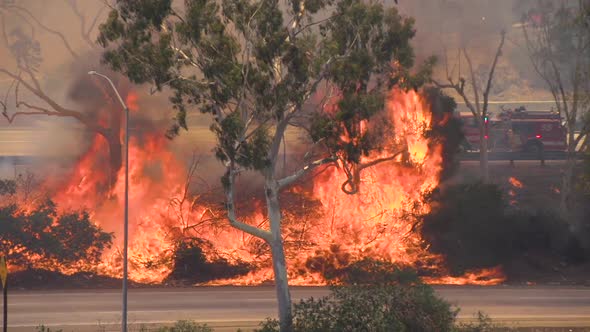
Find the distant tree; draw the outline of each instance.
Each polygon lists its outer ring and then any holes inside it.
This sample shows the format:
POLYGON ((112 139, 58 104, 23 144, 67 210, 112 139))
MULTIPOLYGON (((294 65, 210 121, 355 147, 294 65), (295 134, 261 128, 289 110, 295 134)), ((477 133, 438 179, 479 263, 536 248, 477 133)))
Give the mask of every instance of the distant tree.
MULTIPOLYGON (((75 84, 86 84, 88 89, 98 92, 103 105, 105 95, 113 106, 108 114, 99 114, 97 109, 86 109, 72 108, 59 101, 61 95, 49 92, 43 83, 41 69, 43 61, 43 50, 63 46, 71 57, 74 64, 81 64, 88 60, 88 55, 99 46, 91 40, 96 33, 96 25, 106 6, 90 17, 83 13, 79 7, 77 0, 63 0, 73 15, 78 18, 80 26, 80 36, 86 47, 76 48, 64 33, 43 23, 34 12, 17 2, 6 0, 0 3, 0 43, 13 57, 13 68, 8 68, 12 64, 5 62, 0 67, 0 75, 6 76, 11 82, 0 101, 1 113, 10 124, 21 116, 42 116, 65 117, 76 119, 90 131, 96 133, 105 139, 108 144, 110 176, 109 188, 116 182, 118 172, 122 166, 122 154, 121 133, 122 113, 109 88, 101 81, 91 81, 90 76, 75 84), (35 36, 38 29, 54 37, 59 42, 42 44, 35 36), (6 17, 16 18, 20 25, 7 32, 6 17)), ((77 101, 88 102, 88 95, 84 96, 70 96, 77 101)), ((58 79, 62 80, 64 75, 60 72, 58 79)))
POLYGON ((528 21, 523 22, 522 26, 530 59, 537 73, 544 81, 552 94, 557 109, 564 121, 567 132, 567 159, 562 179, 560 209, 562 219, 567 220, 575 228, 572 212, 574 208, 574 189, 576 158, 576 150, 579 145, 587 146, 586 140, 590 129, 589 113, 590 103, 590 30, 588 26, 588 11, 590 7, 590 1, 580 0, 556 5, 551 1, 538 1, 535 11, 539 17, 535 24, 528 21))
POLYGON ((10 195, 14 195, 16 192, 16 181, 12 180, 4 180, 0 179, 0 196, 10 195))
POLYGON ((54 269, 79 264, 86 267, 96 266, 100 261, 103 251, 111 246, 113 234, 105 232, 90 221, 89 216, 86 212, 67 212, 59 214, 56 207, 50 200, 29 211, 23 211, 16 205, 0 206, 0 252, 6 255, 11 264, 27 268, 39 268, 54 269))
POLYGON ((177 110, 176 124, 168 134, 173 138, 181 128, 187 129, 186 114, 190 106, 211 115, 214 121, 212 128, 217 137, 216 155, 226 169, 222 181, 226 200, 227 216, 232 226, 265 241, 271 250, 282 331, 291 331, 291 303, 281 227, 282 216, 279 198, 279 192, 321 165, 336 163, 347 172, 348 179, 342 188, 349 193, 357 192, 361 170, 379 162, 392 161, 404 148, 382 146, 372 130, 384 121, 373 124, 368 122, 384 107, 385 93, 396 84, 415 87, 427 80, 432 60, 414 76, 409 74, 414 58, 410 40, 414 35, 413 20, 401 17, 396 9, 379 3, 356 0, 279 1, 264 0, 185 1, 172 8, 172 0, 118 0, 101 30, 99 42, 107 48, 103 58, 114 69, 124 73, 135 83, 151 82, 159 89, 169 88, 172 93, 171 102, 177 110), (264 178, 264 192, 270 229, 260 228, 238 220, 235 207, 236 177, 246 170, 254 170, 264 178), (297 171, 283 177, 278 167, 279 155, 287 128, 304 128, 312 142, 304 163, 297 171), (361 163, 361 158, 377 148, 390 155, 378 160, 361 163))
POLYGON ((433 82, 436 86, 442 89, 449 89, 454 91, 461 97, 472 114, 479 129, 480 143, 480 165, 482 181, 489 182, 488 155, 488 140, 486 134, 486 125, 485 121, 489 115, 488 109, 489 95, 492 85, 496 66, 501 55, 505 39, 505 32, 502 30, 500 41, 490 67, 486 80, 485 86, 480 87, 476 78, 473 64, 465 45, 460 49, 457 61, 460 62, 463 56, 467 62, 468 78, 463 77, 459 67, 456 79, 454 69, 449 71, 448 65, 448 61, 445 61, 446 75, 446 82, 435 80, 433 82))

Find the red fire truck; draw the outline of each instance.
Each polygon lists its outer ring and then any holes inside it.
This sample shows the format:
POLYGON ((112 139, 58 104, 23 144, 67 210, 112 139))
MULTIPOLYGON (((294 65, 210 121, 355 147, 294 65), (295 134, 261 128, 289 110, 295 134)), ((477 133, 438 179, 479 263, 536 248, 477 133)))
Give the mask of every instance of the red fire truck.
MULTIPOLYGON (((467 151, 480 150, 480 132, 478 124, 475 118, 472 114, 466 115, 461 114, 461 118, 463 125, 463 131, 465 138, 462 148, 467 151)), ((486 137, 489 137, 489 130, 488 132, 489 125, 489 121, 487 120, 486 131, 486 137)))
MULTIPOLYGON (((566 148, 566 130, 562 123, 561 117, 557 113, 544 111, 540 112, 528 112, 523 106, 514 110, 504 110, 499 114, 498 119, 491 121, 486 121, 486 134, 485 136, 488 140, 488 149, 491 151, 500 151, 533 152, 538 153, 544 151, 564 151, 566 148)), ((464 133, 466 137, 466 149, 478 150, 480 144, 479 129, 473 116, 469 117, 462 117, 464 124, 464 133)))

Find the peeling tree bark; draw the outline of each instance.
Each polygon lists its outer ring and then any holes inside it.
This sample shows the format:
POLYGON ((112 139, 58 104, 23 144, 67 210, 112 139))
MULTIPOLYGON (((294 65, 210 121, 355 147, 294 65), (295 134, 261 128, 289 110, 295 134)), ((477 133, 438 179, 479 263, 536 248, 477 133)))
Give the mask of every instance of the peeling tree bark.
POLYGON ((292 324, 291 301, 284 248, 281 232, 281 220, 282 218, 278 196, 279 188, 278 182, 271 175, 267 177, 265 185, 265 195, 266 199, 268 216, 270 220, 270 224, 271 238, 269 242, 271 248, 273 269, 275 280, 275 285, 277 297, 281 332, 288 332, 292 331, 292 324))

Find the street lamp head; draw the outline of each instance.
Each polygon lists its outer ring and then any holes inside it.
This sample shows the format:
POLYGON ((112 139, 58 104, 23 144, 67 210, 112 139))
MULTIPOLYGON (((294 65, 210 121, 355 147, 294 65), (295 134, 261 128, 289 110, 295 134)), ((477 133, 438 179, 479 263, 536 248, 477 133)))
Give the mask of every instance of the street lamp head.
POLYGON ((93 70, 88 72, 89 75, 93 75, 97 74, 97 72, 93 70))

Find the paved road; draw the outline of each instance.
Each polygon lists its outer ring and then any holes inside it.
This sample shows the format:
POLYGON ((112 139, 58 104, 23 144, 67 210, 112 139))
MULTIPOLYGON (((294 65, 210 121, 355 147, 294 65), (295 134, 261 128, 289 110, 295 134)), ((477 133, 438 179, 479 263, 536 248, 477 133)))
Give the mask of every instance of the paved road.
MULTIPOLYGON (((266 317, 275 315, 274 289, 270 287, 203 287, 183 289, 149 289, 131 290, 129 297, 129 324, 169 323, 183 318, 210 323, 217 327, 216 331, 234 331, 239 327, 253 327, 266 317)), ((469 319, 480 309, 498 321, 523 326, 590 326, 590 288, 554 287, 506 287, 447 286, 435 288, 439 294, 452 303, 461 306, 460 319, 469 319)), ((120 292, 113 290, 82 290, 78 291, 12 291, 9 300, 9 331, 33 331, 35 326, 41 324, 65 327, 64 331, 117 331, 120 314, 120 292)), ((326 288, 297 287, 292 290, 294 299, 323 296, 328 293, 326 288)))

